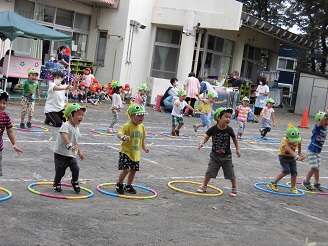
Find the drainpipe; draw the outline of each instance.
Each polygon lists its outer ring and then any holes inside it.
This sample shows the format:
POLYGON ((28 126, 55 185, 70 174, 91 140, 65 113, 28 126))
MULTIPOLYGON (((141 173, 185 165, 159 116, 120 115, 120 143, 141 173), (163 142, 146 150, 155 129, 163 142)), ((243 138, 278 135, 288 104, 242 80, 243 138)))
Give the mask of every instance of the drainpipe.
POLYGON ((196 49, 195 59, 194 64, 193 71, 196 75, 198 65, 198 61, 199 57, 200 49, 202 34, 202 31, 198 32, 197 48, 196 49))

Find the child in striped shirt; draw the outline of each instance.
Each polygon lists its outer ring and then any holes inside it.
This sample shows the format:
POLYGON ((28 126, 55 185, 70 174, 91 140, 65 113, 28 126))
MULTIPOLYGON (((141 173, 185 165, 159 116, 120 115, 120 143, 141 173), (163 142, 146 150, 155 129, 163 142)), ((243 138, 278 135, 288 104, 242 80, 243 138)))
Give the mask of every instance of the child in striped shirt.
POLYGON ((253 116, 256 121, 257 119, 257 118, 252 111, 248 105, 249 105, 249 98, 245 96, 242 100, 242 104, 236 107, 237 117, 238 129, 238 133, 237 138, 242 139, 242 136, 244 133, 247 120, 248 114, 249 113, 253 116))

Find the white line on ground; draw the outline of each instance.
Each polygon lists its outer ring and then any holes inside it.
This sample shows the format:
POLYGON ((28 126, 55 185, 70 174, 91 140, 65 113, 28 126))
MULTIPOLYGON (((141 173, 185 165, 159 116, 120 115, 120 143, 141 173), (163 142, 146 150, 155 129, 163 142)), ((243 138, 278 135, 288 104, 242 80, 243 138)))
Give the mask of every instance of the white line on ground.
POLYGON ((328 221, 326 221, 317 217, 301 212, 298 211, 293 209, 289 208, 286 207, 286 209, 291 211, 305 216, 319 221, 323 222, 328 224, 328 221))

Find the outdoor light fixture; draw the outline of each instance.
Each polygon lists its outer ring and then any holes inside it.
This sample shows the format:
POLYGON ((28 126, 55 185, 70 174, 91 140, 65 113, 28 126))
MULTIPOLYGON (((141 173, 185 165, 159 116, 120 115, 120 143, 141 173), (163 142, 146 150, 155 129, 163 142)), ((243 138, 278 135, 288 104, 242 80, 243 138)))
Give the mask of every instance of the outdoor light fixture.
POLYGON ((139 22, 135 20, 130 20, 130 25, 132 26, 136 26, 140 28, 141 29, 145 29, 147 26, 143 24, 142 24, 139 22))

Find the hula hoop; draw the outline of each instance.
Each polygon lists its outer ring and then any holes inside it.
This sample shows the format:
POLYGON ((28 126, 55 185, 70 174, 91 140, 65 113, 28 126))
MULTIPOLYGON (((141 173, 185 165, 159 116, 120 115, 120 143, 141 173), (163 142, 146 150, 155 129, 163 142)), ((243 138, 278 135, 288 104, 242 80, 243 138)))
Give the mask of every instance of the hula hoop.
POLYGON ((173 136, 172 137, 171 132, 164 132, 160 134, 163 136, 164 136, 172 138, 188 139, 192 138, 191 137, 185 134, 181 134, 178 136, 173 136))
POLYGON ((275 143, 279 143, 282 141, 277 139, 272 138, 262 139, 262 138, 257 136, 253 136, 252 138, 251 136, 251 139, 256 141, 263 142, 275 143))
POLYGON ((115 197, 131 199, 151 199, 157 197, 157 192, 147 187, 142 186, 133 184, 134 189, 135 188, 137 188, 151 192, 154 195, 146 196, 130 196, 114 193, 108 192, 101 189, 101 187, 108 186, 112 186, 117 184, 115 183, 102 183, 104 184, 99 184, 96 188, 98 191, 104 194, 115 197))
MULTIPOLYGON (((265 189, 258 186, 261 185, 266 185, 269 183, 267 182, 259 182, 254 184, 254 187, 259 190, 262 191, 273 194, 277 195, 290 196, 304 196, 305 194, 306 193, 302 190, 300 189, 296 189, 300 192, 299 194, 295 194, 279 192, 275 192, 271 190, 267 189, 265 189)), ((290 186, 289 185, 277 184, 279 187, 290 188, 290 186)))
MULTIPOLYGON (((90 131, 96 134, 104 135, 109 136, 117 136, 117 132, 109 133, 108 134, 107 129, 103 128, 95 128, 90 131)), ((157 135, 155 133, 151 132, 146 132, 146 138, 156 138, 157 135)))
POLYGON ((177 191, 187 194, 199 196, 207 196, 209 197, 220 196, 224 193, 220 189, 214 186, 208 185, 207 186, 207 187, 217 191, 219 192, 215 194, 210 194, 194 192, 184 190, 177 188, 173 186, 172 185, 172 184, 177 183, 182 183, 193 184, 202 185, 202 183, 201 182, 189 181, 181 180, 177 180, 175 181, 171 181, 167 184, 168 186, 169 187, 174 190, 177 191))
MULTIPOLYGON (((35 182, 37 183, 32 183, 29 185, 28 186, 28 190, 33 193, 37 195, 39 195, 51 198, 62 199, 67 199, 74 200, 81 199, 85 199, 89 198, 93 196, 93 192, 90 190, 84 187, 81 187, 80 185, 80 189, 85 191, 89 193, 89 195, 87 196, 62 196, 50 194, 44 193, 42 193, 31 188, 32 187, 38 185, 53 185, 53 182, 35 182)), ((70 184, 63 183, 60 185, 68 187, 72 187, 72 185, 70 184)))
POLYGON ((13 125, 13 129, 15 129, 26 132, 47 132, 49 131, 48 128, 41 126, 39 126, 33 125, 32 128, 22 128, 18 127, 21 125, 17 124, 15 125, 13 125))
POLYGON ((7 196, 5 197, 0 198, 0 202, 3 201, 10 199, 12 197, 12 193, 8 190, 4 188, 0 187, 0 190, 5 192, 6 194, 7 192, 7 196))
POLYGON ((256 140, 252 138, 243 137, 242 139, 238 138, 236 139, 240 142, 256 142, 256 140))
MULTIPOLYGON (((312 191, 307 190, 303 189, 299 189, 309 194, 325 195, 328 195, 328 192, 312 191)), ((322 186, 321 186, 322 188, 328 191, 328 187, 322 186)), ((300 185, 303 183, 301 182, 296 182, 296 184, 300 185)), ((288 182, 285 184, 290 185, 291 182, 288 182)), ((310 185, 314 186, 313 184, 310 185)))

